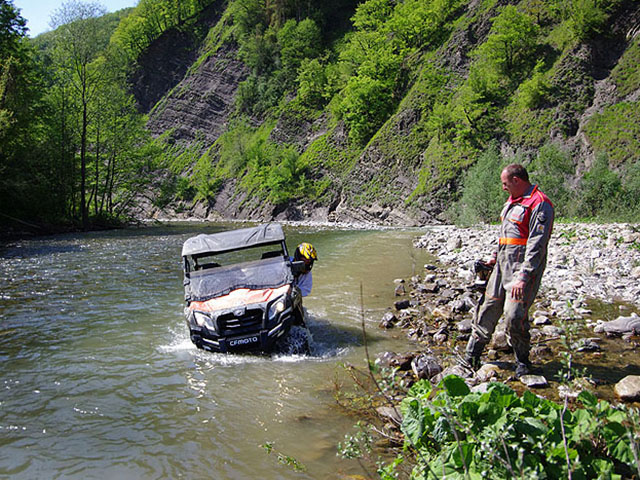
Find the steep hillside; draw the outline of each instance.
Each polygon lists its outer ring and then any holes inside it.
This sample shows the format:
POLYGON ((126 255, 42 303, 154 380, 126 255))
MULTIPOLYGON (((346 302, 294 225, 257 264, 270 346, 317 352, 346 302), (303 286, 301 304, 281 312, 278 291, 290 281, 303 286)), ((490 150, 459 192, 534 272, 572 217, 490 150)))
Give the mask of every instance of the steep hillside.
POLYGON ((282 18, 247 19, 239 8, 253 3, 249 0, 235 0, 225 12, 217 1, 200 20, 211 29, 206 40, 175 49, 176 31, 168 31, 150 47, 139 63, 135 92, 144 110, 163 94, 150 113, 148 127, 172 146, 175 157, 164 179, 179 176, 169 200, 147 211, 145 215, 360 221, 409 225, 443 221, 443 213, 461 196, 462 176, 485 152, 497 147, 504 161, 517 157, 542 175, 548 166, 538 152, 551 150, 570 159, 571 169, 564 179, 567 188, 578 188, 582 177, 595 163, 596 156, 606 154, 609 167, 620 175, 640 160, 640 2, 630 0, 551 2, 541 0, 509 1, 431 2, 370 0, 355 6, 345 1, 342 9, 282 11, 282 18), (157 84, 143 80, 156 77, 157 84))

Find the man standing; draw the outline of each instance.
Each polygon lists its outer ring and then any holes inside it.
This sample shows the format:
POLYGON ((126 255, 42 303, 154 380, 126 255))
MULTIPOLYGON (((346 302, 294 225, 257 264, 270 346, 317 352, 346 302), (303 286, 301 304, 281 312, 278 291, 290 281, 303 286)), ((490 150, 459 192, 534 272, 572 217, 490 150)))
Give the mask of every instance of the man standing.
POLYGON ((530 183, 527 171, 521 164, 511 164, 503 169, 501 176, 502 188, 510 194, 501 214, 501 226, 498 250, 489 263, 495 266, 488 281, 484 301, 478 311, 473 323, 473 332, 466 347, 465 360, 476 369, 480 364, 480 356, 494 331, 500 317, 504 312, 507 337, 514 351, 516 362, 516 378, 529 373, 530 364, 529 360, 530 340, 528 312, 536 296, 547 261, 547 248, 553 225, 554 215, 553 205, 545 194, 540 191, 537 186, 530 183))

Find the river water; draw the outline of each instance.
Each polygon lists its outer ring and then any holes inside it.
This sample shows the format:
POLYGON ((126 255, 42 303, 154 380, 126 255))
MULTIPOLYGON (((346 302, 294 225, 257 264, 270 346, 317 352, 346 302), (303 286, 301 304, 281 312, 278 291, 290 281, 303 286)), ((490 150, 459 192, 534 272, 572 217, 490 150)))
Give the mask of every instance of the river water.
POLYGON ((363 472, 358 465, 337 457, 337 444, 358 420, 344 415, 333 398, 333 380, 343 361, 364 366, 365 358, 361 332, 362 306, 364 311, 370 353, 410 348, 403 333, 381 332, 376 326, 385 310, 393 303, 394 278, 408 278, 427 261, 426 253, 411 246, 419 231, 340 230, 314 227, 284 227, 291 252, 301 240, 313 243, 320 257, 314 268, 314 290, 304 301, 313 338, 311 356, 270 357, 214 354, 198 350, 190 342, 183 316, 183 294, 180 252, 183 241, 198 233, 212 233, 230 225, 191 223, 87 234, 63 235, 22 241, 0 250, 0 355, 2 375, 0 395, 0 477, 22 478, 143 479, 174 478, 201 479, 332 479, 363 472), (303 464, 307 471, 300 472, 278 462, 278 452, 303 464), (264 445, 268 443, 274 446, 270 455, 264 445))

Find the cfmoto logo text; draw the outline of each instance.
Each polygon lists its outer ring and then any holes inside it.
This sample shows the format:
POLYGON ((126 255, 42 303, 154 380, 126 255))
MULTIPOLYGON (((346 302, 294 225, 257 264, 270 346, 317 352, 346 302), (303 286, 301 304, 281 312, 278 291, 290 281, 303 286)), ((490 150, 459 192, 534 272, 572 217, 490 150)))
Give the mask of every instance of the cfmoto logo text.
POLYGON ((229 341, 229 345, 233 347, 234 346, 245 345, 253 343, 257 343, 260 339, 256 336, 252 336, 254 337, 250 337, 239 339, 234 339, 229 341))

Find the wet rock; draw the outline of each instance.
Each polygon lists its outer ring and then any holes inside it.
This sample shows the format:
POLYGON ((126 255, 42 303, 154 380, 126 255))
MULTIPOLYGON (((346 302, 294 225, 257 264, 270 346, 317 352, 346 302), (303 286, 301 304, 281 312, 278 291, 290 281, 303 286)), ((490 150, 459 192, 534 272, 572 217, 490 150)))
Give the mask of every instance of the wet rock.
POLYGON ((425 274, 424 282, 427 283, 433 283, 436 281, 437 277, 437 275, 435 274, 427 274, 426 276, 425 274))
POLYGON ((396 285, 395 290, 394 289, 395 296, 402 296, 406 294, 404 283, 403 283, 396 285))
POLYGON ((615 320, 608 322, 604 322, 597 325, 594 330, 598 334, 603 332, 611 336, 621 335, 627 333, 634 333, 632 332, 640 333, 640 317, 635 313, 633 313, 629 316, 620 316, 615 320))
POLYGON ((396 323, 398 322, 398 318, 396 316, 393 312, 386 312, 383 316, 379 324, 380 328, 386 328, 384 329, 393 328, 396 323))
POLYGON ((429 271, 433 271, 437 269, 438 268, 434 265, 430 264, 425 264, 424 266, 425 270, 429 271))
POLYGON ((640 400, 640 376, 634 375, 629 375, 624 378, 617 383, 614 388, 614 391, 617 397, 624 401, 636 401, 640 400))
POLYGON ((485 364, 476 372, 476 376, 480 382, 487 382, 498 377, 498 372, 499 374, 500 368, 493 364, 485 364))
POLYGON ((411 363, 412 370, 418 379, 429 379, 442 372, 443 369, 437 358, 432 355, 423 354, 414 358, 411 363))
POLYGON ((541 375, 524 375, 519 379, 521 383, 530 388, 544 388, 548 386, 548 383, 545 377, 541 375))
POLYGON ((593 352, 600 351, 601 349, 600 345, 594 341, 590 339, 581 339, 573 344, 572 343, 572 348, 580 352, 593 352))
POLYGON ((414 357, 411 353, 398 354, 394 352, 383 352, 376 356, 375 363, 382 367, 393 368, 397 368, 402 371, 411 370, 411 362, 414 357))
POLYGON ((411 304, 410 300, 401 300, 395 302, 394 305, 397 311, 398 310, 403 310, 408 308, 412 305, 411 304))

